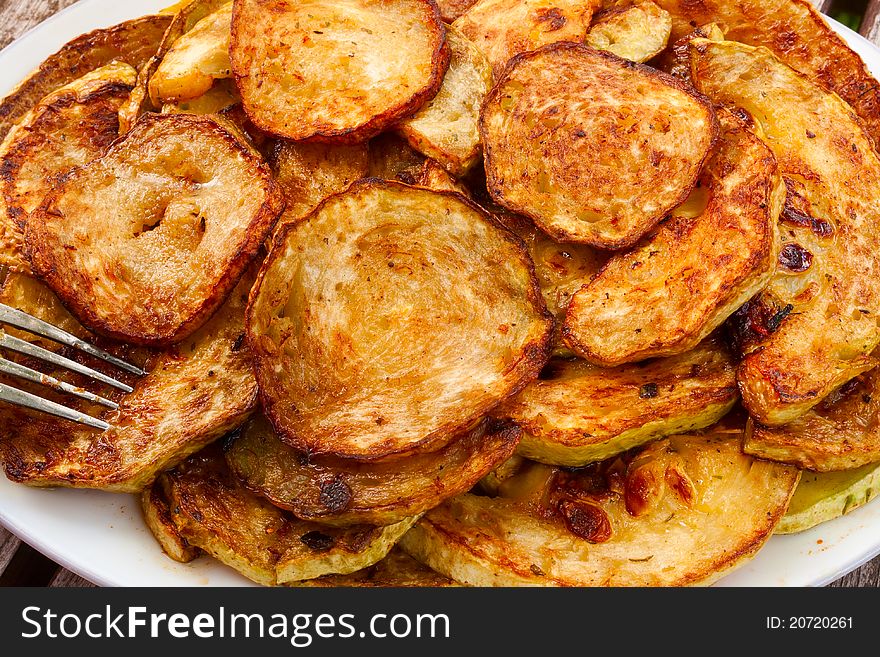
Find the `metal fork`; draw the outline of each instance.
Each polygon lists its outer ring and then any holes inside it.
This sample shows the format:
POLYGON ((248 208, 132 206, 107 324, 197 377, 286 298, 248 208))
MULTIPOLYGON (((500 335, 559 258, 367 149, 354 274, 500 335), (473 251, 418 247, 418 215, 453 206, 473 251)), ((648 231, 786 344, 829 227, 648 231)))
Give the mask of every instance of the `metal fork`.
MULTIPOLYGON (((134 375, 141 376, 145 374, 143 370, 100 349, 53 325, 7 305, 0 304, 0 324, 7 325, 77 349, 134 375)), ((128 393, 132 392, 133 388, 107 375, 31 343, 8 334, 0 327, 0 349, 7 349, 80 374, 128 393)), ((104 431, 111 427, 108 423, 20 389, 0 383, 0 400, 69 420, 104 431)), ((0 373, 23 379, 113 409, 118 409, 118 404, 110 400, 17 363, 0 357, 0 373)))

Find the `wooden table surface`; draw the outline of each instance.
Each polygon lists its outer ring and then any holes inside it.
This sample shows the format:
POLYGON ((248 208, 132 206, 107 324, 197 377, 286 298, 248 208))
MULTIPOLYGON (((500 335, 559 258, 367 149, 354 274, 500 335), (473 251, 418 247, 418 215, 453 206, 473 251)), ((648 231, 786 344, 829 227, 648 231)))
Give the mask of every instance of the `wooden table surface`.
MULTIPOLYGON (((0 526, 0 586, 51 586, 56 587, 93 586, 90 583, 54 563, 0 526)), ((29 29, 65 7, 74 4, 76 0, 0 0, 0 50, 29 29)), ((880 587, 880 556, 878 558, 832 584, 837 587, 852 587, 861 586, 880 587)), ((872 0, 859 7, 865 16, 860 32, 880 45, 880 0, 872 0)), ((812 0, 819 9, 833 14, 838 4, 832 0, 812 0)))

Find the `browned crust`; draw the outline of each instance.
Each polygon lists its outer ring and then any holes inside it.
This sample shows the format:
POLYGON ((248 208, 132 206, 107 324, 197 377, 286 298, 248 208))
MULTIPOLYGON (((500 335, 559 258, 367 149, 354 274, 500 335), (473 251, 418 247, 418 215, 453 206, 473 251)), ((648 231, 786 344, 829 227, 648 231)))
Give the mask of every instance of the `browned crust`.
POLYGON ((441 448, 493 408, 497 403, 516 394, 537 377, 552 354, 555 319, 547 309, 538 282, 534 264, 523 241, 504 227, 494 216, 468 198, 457 192, 429 190, 436 194, 451 197, 463 203, 480 215, 484 220, 499 229, 503 238, 519 252, 523 264, 529 271, 531 283, 527 299, 537 315, 544 321, 546 327, 541 340, 524 345, 521 357, 514 368, 518 373, 506 394, 494 403, 485 403, 470 415, 455 423, 448 423, 417 441, 399 449, 389 449, 379 445, 365 451, 342 450, 335 448, 330 452, 309 448, 307 440, 281 425, 279 418, 281 412, 262 382, 269 365, 259 350, 258 337, 253 330, 255 301, 267 273, 279 256, 280 250, 275 245, 284 243, 289 233, 318 214, 327 204, 337 197, 367 188, 415 188, 402 183, 374 178, 366 178, 352 184, 347 190, 324 199, 309 215, 281 227, 273 240, 273 246, 262 266, 250 294, 245 319, 248 342, 254 354, 254 369, 260 388, 260 397, 263 410, 278 435, 284 442, 311 455, 326 453, 355 460, 377 460, 417 451, 428 451, 441 448))
MULTIPOLYGON (((401 477, 414 466, 407 463, 408 458, 376 463, 332 459, 310 458, 290 448, 286 458, 298 461, 290 478, 299 484, 294 495, 287 495, 279 486, 253 480, 235 455, 237 439, 226 447, 226 457, 230 468, 245 487, 279 507, 290 511, 299 518, 335 526, 359 524, 390 525, 412 516, 417 516, 438 505, 444 500, 469 491, 486 474, 512 456, 522 435, 521 430, 513 423, 487 419, 437 452, 410 456, 421 471, 426 470, 436 474, 432 484, 426 487, 404 486, 401 477), (359 480, 375 490, 369 496, 376 498, 375 488, 385 488, 384 504, 365 504, 363 499, 357 501, 359 480), (323 501, 328 484, 347 492, 348 502, 329 505, 323 501)), ((274 467, 284 466, 274 458, 274 467)), ((412 477, 415 482, 420 477, 417 471, 412 477)), ((261 456, 268 458, 265 452, 257 452, 261 456)))
MULTIPOLYGON (((534 59, 548 52, 572 50, 599 56, 610 61, 641 72, 691 97, 705 109, 707 117, 711 117, 711 137, 710 146, 699 163, 698 170, 701 170, 706 161, 712 153, 720 135, 720 125, 711 102, 707 97, 675 77, 644 64, 623 59, 609 52, 594 49, 582 43, 557 42, 532 51, 518 54, 509 61, 494 87, 487 96, 482 106, 479 127, 483 148, 488 191, 494 201, 515 212, 527 216, 556 241, 563 242, 585 242, 604 249, 617 250, 631 247, 666 216, 668 209, 644 224, 642 232, 630 238, 611 240, 592 240, 588 242, 566 230, 548 225, 539 214, 509 201, 504 194, 503 187, 494 176, 492 163, 493 149, 488 139, 484 116, 486 109, 490 103, 495 103, 503 91, 503 87, 514 68, 522 61, 534 59)), ((670 209, 684 203, 690 195, 699 177, 695 177, 692 184, 684 188, 674 202, 668 205, 670 209)))
POLYGON ((169 115, 145 114, 131 131, 112 145, 105 157, 111 156, 115 149, 124 147, 126 140, 135 138, 155 124, 162 122, 197 125, 223 140, 250 166, 261 176, 266 198, 256 215, 252 217, 246 240, 235 247, 235 252, 225 275, 209 296, 188 313, 188 318, 173 330, 148 332, 140 328, 114 326, 95 311, 94 300, 81 292, 65 272, 58 269, 55 255, 45 239, 41 214, 57 214, 57 202, 64 193, 68 183, 81 177, 90 165, 74 169, 53 192, 49 194, 40 208, 31 215, 25 225, 25 254, 35 273, 49 285, 68 309, 88 328, 110 338, 146 346, 163 346, 172 344, 189 336, 209 319, 240 280, 248 266, 260 250, 266 237, 284 206, 283 193, 272 177, 269 167, 262 159, 210 117, 183 114, 169 115))
MULTIPOLYGON (((350 128, 334 130, 316 129, 312 134, 304 136, 296 135, 295 139, 299 141, 346 144, 356 144, 376 136, 401 119, 413 113, 434 96, 441 87, 451 57, 451 53, 446 38, 446 29, 435 0, 419 0, 430 7, 431 15, 430 21, 433 25, 436 41, 432 58, 432 73, 430 81, 422 88, 415 91, 408 101, 375 116, 364 123, 350 128)), ((241 80, 250 77, 242 63, 235 55, 236 45, 241 39, 241 0, 236 0, 233 11, 230 56, 233 75, 241 91, 241 80)), ((246 98, 243 106, 253 124, 265 132, 283 138, 294 138, 276 129, 271 123, 263 121, 249 108, 246 98)))
POLYGON ((187 563, 198 557, 201 551, 189 545, 185 538, 181 536, 173 522, 167 501, 157 485, 153 485, 143 491, 141 495, 141 507, 145 523, 161 546, 166 555, 172 559, 181 563, 187 563))
MULTIPOLYGON (((671 582, 664 583, 664 586, 678 587, 710 584, 740 565, 742 561, 756 554, 772 535, 774 529, 787 511, 787 502, 764 515, 762 523, 733 549, 704 564, 703 568, 691 571, 685 576, 671 582)), ((437 511, 424 516, 411 531, 415 533, 434 533, 443 537, 443 542, 454 546, 457 551, 464 552, 472 555, 486 567, 487 558, 470 547, 474 541, 467 539, 467 535, 455 532, 432 520, 433 513, 446 512, 446 506, 440 506, 437 511)), ((502 558, 497 561, 497 566, 501 569, 509 571, 525 582, 540 582, 545 585, 565 587, 574 585, 566 581, 551 577, 545 573, 539 576, 530 568, 523 566, 513 559, 502 558)), ((796 482, 800 475, 799 471, 793 471, 788 501, 796 489, 796 482)), ((598 587, 606 587, 620 584, 608 580, 592 584, 598 587)), ((637 586, 652 586, 647 582, 633 584, 637 586)), ((406 543, 402 546, 411 553, 406 543)), ((491 518, 487 518, 486 522, 491 525, 491 518)))
MULTIPOLYGON (((108 131, 101 131, 90 126, 88 135, 95 146, 96 154, 103 146, 111 127, 118 128, 117 113, 109 106, 112 100, 130 92, 132 87, 123 83, 111 82, 95 88, 87 94, 79 95, 74 89, 53 100, 50 106, 53 114, 57 111, 63 111, 77 104, 88 105, 95 101, 107 98, 107 106, 97 108, 103 125, 107 127, 108 131)), ((14 182, 23 163, 32 153, 33 144, 30 139, 24 143, 14 140, 12 147, 0 162, 0 181, 7 212, 11 220, 16 221, 20 228, 25 210, 20 206, 18 197, 10 193, 10 184, 14 182)), ((43 115, 29 129, 38 134, 43 130, 44 124, 53 122, 54 116, 43 115)), ((51 181, 46 181, 47 186, 51 185, 51 181)))
POLYGON ((39 68, 0 103, 0 139, 40 100, 54 90, 114 60, 122 60, 137 69, 141 67, 155 52, 173 17, 162 15, 151 15, 122 23, 109 28, 92 31, 71 41, 44 61, 39 68))
POLYGON ((880 143, 880 84, 870 73, 863 60, 828 25, 812 3, 806 0, 677 0, 654 0, 658 5, 672 14, 674 20, 673 35, 669 42, 674 42, 700 25, 712 22, 723 24, 728 30, 726 38, 751 45, 768 47, 783 61, 825 87, 834 91, 847 101, 864 121, 875 144, 880 143))

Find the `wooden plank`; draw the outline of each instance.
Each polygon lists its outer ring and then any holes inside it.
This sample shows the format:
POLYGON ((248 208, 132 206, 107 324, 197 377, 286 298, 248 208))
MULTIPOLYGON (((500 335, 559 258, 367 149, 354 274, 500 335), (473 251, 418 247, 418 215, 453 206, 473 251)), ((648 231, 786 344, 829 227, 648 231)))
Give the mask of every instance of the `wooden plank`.
POLYGON ((875 44, 880 46, 880 0, 870 0, 859 31, 860 33, 875 44))
POLYGON ((0 0, 0 48, 3 48, 19 36, 52 15, 76 2, 76 0, 0 0))
POLYGON ((0 574, 3 573, 21 544, 21 541, 14 535, 3 527, 0 527, 0 574))
POLYGON ((865 587, 880 588, 880 557, 866 564, 862 567, 831 584, 834 587, 865 587))
POLYGON ((60 568, 50 582, 48 586, 59 588, 94 588, 95 585, 68 570, 60 568))

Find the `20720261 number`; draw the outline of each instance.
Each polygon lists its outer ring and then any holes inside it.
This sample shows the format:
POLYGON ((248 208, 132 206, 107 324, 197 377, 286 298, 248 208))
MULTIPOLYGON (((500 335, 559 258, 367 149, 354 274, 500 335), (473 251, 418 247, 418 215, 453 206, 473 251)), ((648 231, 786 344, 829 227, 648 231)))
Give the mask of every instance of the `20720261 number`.
POLYGON ((853 617, 815 616, 793 616, 785 618, 774 616, 769 616, 766 620, 766 629, 853 629, 853 617))

